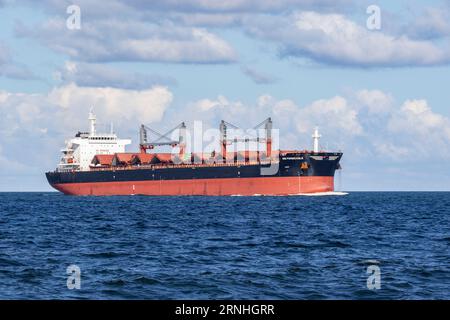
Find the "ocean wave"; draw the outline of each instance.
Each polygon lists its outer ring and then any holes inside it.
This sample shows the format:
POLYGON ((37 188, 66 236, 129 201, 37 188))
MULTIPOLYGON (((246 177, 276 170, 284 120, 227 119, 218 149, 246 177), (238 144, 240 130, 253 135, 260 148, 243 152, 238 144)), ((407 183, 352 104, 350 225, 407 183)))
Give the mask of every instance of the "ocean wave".
POLYGON ((335 191, 331 191, 329 192, 325 192, 307 193, 293 194, 295 197, 295 195, 300 196, 344 196, 350 194, 347 192, 341 192, 335 191))

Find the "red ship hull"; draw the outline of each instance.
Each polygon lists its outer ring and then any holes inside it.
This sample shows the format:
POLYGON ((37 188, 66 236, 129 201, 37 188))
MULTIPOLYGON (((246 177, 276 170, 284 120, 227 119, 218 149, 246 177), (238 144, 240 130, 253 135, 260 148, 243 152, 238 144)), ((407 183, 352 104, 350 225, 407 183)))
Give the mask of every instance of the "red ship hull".
POLYGON ((262 195, 291 195, 307 193, 328 192, 334 190, 334 176, 306 176, 298 177, 274 177, 240 178, 202 179, 172 180, 146 181, 106 182, 74 183, 54 184, 52 186, 65 194, 74 195, 93 195, 97 196, 120 195, 163 195, 168 196, 195 195, 216 196, 239 195, 245 196, 262 195))

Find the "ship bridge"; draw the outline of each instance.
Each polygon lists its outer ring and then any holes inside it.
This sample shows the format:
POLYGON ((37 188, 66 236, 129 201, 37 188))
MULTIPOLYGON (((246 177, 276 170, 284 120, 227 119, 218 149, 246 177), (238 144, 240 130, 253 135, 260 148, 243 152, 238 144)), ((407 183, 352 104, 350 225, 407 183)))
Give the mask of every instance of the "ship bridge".
POLYGON ((62 155, 61 160, 58 166, 58 171, 69 171, 73 170, 88 171, 90 166, 91 161, 95 155, 111 155, 117 153, 121 153, 125 152, 125 147, 131 143, 131 139, 119 139, 115 133, 112 125, 109 133, 97 133, 97 119, 92 109, 91 109, 88 120, 89 120, 90 129, 89 132, 78 132, 74 138, 66 141, 66 145, 61 151, 62 155))

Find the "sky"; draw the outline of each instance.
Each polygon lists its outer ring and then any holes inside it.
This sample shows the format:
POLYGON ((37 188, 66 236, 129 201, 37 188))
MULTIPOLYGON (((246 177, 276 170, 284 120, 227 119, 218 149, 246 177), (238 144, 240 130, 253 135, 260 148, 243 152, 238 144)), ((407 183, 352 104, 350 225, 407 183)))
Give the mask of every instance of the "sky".
POLYGON ((64 1, 0 0, 0 191, 50 191, 44 173, 55 169, 65 140, 80 130, 88 130, 88 110, 93 107, 102 126, 114 122, 119 137, 133 139, 132 150, 137 148, 138 132, 141 123, 164 132, 183 121, 192 127, 194 121, 202 121, 205 128, 216 128, 222 119, 244 128, 251 128, 270 116, 279 132, 281 149, 312 149, 311 133, 316 125, 320 128, 322 149, 343 151, 342 170, 336 177, 336 188, 348 191, 450 191, 450 1, 280 0, 154 0, 64 1))

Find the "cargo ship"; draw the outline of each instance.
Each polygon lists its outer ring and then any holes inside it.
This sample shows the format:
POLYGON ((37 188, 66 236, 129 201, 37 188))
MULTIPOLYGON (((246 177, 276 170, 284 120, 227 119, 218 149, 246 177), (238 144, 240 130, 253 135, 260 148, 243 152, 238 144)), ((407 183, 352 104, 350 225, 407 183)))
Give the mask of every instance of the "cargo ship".
POLYGON ((187 195, 226 196, 239 195, 243 196, 264 195, 276 196, 293 195, 334 191, 334 177, 336 170, 340 169, 341 152, 327 152, 320 149, 319 140, 321 136, 316 128, 312 136, 313 142, 313 150, 272 150, 272 121, 269 117, 257 127, 263 127, 264 134, 255 138, 227 138, 231 124, 223 120, 220 124, 220 136, 218 150, 206 153, 186 153, 186 125, 182 123, 167 133, 162 134, 142 124, 140 128, 140 150, 136 152, 126 152, 126 146, 132 144, 130 139, 119 139, 112 129, 109 133, 97 133, 96 115, 91 111, 89 115, 90 128, 89 132, 78 132, 75 137, 67 141, 65 147, 61 150, 62 156, 56 170, 46 173, 47 180, 53 188, 67 195, 88 195, 101 196, 124 195, 151 195, 178 196, 187 195), (265 150, 229 152, 228 147, 234 143, 251 141, 265 145, 265 150), (163 146, 172 146, 172 153, 155 152, 155 149, 163 146), (159 138, 149 141, 149 133, 156 134, 159 138), (178 139, 172 140, 169 135, 178 132, 178 139))

